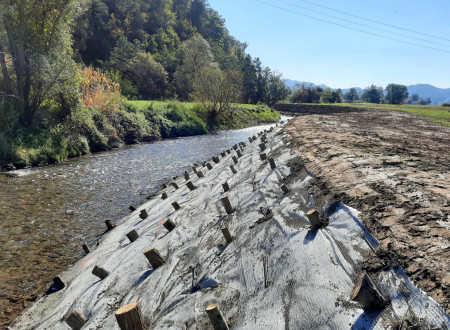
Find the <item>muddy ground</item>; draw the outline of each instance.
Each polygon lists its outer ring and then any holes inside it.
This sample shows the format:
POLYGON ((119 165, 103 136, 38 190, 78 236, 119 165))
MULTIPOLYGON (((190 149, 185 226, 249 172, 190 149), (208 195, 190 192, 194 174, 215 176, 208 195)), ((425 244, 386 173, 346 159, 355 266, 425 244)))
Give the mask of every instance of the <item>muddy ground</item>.
POLYGON ((361 211, 361 217, 381 244, 378 257, 371 258, 365 266, 369 271, 376 272, 390 265, 394 257, 414 282, 450 312, 450 191, 449 187, 450 147, 450 127, 443 126, 425 121, 420 116, 405 112, 361 109, 357 112, 318 114, 297 117, 286 126, 286 130, 292 134, 296 152, 303 160, 307 168, 318 180, 322 190, 334 194, 336 198, 361 211))

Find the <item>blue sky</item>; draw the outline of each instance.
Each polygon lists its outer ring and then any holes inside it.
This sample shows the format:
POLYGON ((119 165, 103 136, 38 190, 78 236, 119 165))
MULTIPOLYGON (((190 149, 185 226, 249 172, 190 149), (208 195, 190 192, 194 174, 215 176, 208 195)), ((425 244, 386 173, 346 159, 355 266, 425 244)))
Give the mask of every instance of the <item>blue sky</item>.
POLYGON ((209 0, 210 6, 217 11, 226 21, 226 25, 231 34, 239 40, 248 43, 247 52, 254 57, 259 57, 264 65, 281 72, 285 78, 327 85, 334 88, 365 87, 373 83, 384 87, 391 82, 409 85, 420 83, 430 84, 443 88, 450 88, 450 0, 283 0, 209 0), (311 16, 355 29, 364 30, 373 34, 364 33, 301 15, 311 16), (391 38, 438 49, 425 48, 386 38, 391 38), (386 39, 372 34, 383 35, 386 39))

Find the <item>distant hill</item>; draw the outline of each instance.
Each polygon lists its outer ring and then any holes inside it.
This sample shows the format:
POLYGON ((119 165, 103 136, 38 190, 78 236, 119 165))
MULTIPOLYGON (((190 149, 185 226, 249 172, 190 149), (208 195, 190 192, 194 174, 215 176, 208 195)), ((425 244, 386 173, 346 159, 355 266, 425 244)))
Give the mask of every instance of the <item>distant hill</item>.
MULTIPOLYGON (((439 88, 429 84, 417 84, 408 86, 407 86, 409 94, 417 93, 420 97, 425 99, 430 98, 433 104, 438 104, 446 102, 450 102, 450 88, 445 89, 439 88)), ((319 86, 325 88, 329 87, 323 84, 319 85, 314 84, 314 83, 285 79, 286 86, 293 88, 297 84, 303 84, 308 85, 319 86)), ((359 87, 355 87, 358 93, 362 93, 363 89, 359 87)), ((342 89, 343 94, 347 93, 350 89, 342 89)))

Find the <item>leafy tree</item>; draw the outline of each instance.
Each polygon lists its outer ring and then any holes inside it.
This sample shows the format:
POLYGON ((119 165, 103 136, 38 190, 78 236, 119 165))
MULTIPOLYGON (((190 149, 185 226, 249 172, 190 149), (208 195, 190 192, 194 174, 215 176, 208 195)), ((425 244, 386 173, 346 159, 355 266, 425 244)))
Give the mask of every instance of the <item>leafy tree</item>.
POLYGON ((419 98, 419 94, 417 93, 413 93, 411 98, 412 102, 418 102, 419 98))
POLYGON ((344 97, 347 102, 351 102, 351 103, 359 100, 359 95, 356 89, 357 88, 350 88, 350 89, 344 96, 344 97))
POLYGON ((386 99, 389 103, 394 104, 402 104, 407 99, 409 95, 407 87, 405 85, 393 84, 389 84, 386 88, 386 99))
POLYGON ((362 98, 365 102, 374 103, 381 103, 383 100, 384 92, 383 88, 372 84, 371 86, 365 88, 364 92, 363 93, 362 98))
POLYGON ((81 14, 85 3, 81 0, 64 0, 60 1, 30 0, 17 1, 13 0, 1 0, 0 5, 0 53, 8 55, 12 61, 11 68, 7 63, 4 55, 0 56, 5 92, 13 95, 17 98, 20 121, 23 125, 31 126, 36 114, 49 99, 53 98, 54 102, 58 102, 60 107, 77 102, 76 79, 75 64, 72 59, 71 32, 75 18, 81 14))
POLYGON ((150 53, 144 53, 140 52, 132 59, 130 61, 127 67, 126 76, 138 89, 140 96, 146 99, 159 99, 164 98, 167 87, 168 74, 162 65, 154 60, 150 53))
POLYGON ((197 34, 183 43, 181 51, 182 55, 182 62, 175 73, 174 79, 179 97, 183 99, 188 99, 190 94, 193 92, 193 81, 195 76, 199 74, 200 70, 206 67, 212 67, 214 58, 209 44, 201 35, 197 34))
POLYGON ((267 75, 266 80, 266 87, 264 93, 264 97, 263 102, 271 108, 275 103, 288 97, 290 93, 289 89, 283 81, 282 79, 282 75, 270 71, 270 69, 266 68, 267 75))
POLYGON ((242 89, 242 73, 237 71, 224 71, 217 68, 209 67, 203 67, 195 77, 193 84, 194 90, 193 96, 197 101, 201 102, 208 112, 208 120, 211 126, 215 125, 218 117, 226 111, 230 109, 231 104, 240 100, 242 89))
POLYGON ((303 84, 303 85, 299 86, 297 85, 291 97, 291 102, 296 103, 319 103, 321 99, 321 96, 323 92, 322 88, 318 86, 315 87, 311 85, 307 86, 303 84))

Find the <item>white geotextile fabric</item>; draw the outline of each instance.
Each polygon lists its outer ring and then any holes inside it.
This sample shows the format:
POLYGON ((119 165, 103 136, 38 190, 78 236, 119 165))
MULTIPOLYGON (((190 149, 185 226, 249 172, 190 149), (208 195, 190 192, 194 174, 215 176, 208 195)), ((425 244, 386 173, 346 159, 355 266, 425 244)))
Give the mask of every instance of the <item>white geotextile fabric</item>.
POLYGON ((285 147, 278 128, 273 133, 269 133, 266 153, 270 156, 273 152, 277 168, 272 170, 267 161, 262 162, 259 157, 259 140, 247 145, 236 167, 238 174, 232 175, 230 168, 234 151, 212 167, 212 171, 200 167, 206 178, 199 179, 191 170, 190 176, 197 189, 190 193, 182 176, 175 181, 181 189, 167 188, 169 199, 163 200, 158 195, 121 221, 117 227, 105 235, 98 247, 60 275, 67 285, 63 290, 41 299, 21 316, 12 329, 70 329, 63 319, 69 310, 78 310, 90 319, 83 329, 119 329, 114 314, 115 310, 131 302, 139 302, 144 317, 154 329, 211 329, 204 308, 211 303, 217 303, 233 329, 376 329, 388 329, 392 319, 400 319, 408 312, 416 313, 431 326, 448 325, 448 317, 433 300, 413 286, 406 277, 391 272, 383 275, 381 289, 384 294, 391 296, 393 304, 382 312, 365 312, 360 306, 349 299, 358 267, 370 250, 367 240, 375 241, 358 220, 358 212, 344 205, 339 206, 330 216, 330 224, 324 229, 311 231, 304 210, 314 207, 314 201, 305 192, 311 177, 289 184, 290 193, 283 197, 279 180, 289 175, 288 161, 295 157, 289 148, 285 147), (148 248, 157 248, 168 262, 153 272, 143 253, 148 248), (227 180, 231 190, 227 193, 236 212, 228 218, 220 200, 223 193, 222 184, 227 180), (220 231, 221 224, 226 224, 235 240, 228 247, 221 246, 225 241, 220 231), (90 273, 95 265, 101 266, 111 273, 102 281, 90 273), (260 224, 253 224, 263 216, 259 207, 270 208, 274 214, 273 219, 260 224), (192 266, 196 266, 199 290, 191 292, 192 266), (162 219, 169 218, 178 226, 169 234, 162 225, 162 219), (134 228, 140 236, 133 244, 124 236, 134 228), (150 216, 142 221, 138 215, 144 207, 150 216), (181 209, 174 212, 171 202, 180 203, 181 209), (265 288, 264 263, 268 274, 265 288), (407 286, 410 293, 400 290, 407 286))

